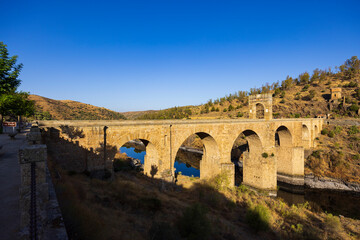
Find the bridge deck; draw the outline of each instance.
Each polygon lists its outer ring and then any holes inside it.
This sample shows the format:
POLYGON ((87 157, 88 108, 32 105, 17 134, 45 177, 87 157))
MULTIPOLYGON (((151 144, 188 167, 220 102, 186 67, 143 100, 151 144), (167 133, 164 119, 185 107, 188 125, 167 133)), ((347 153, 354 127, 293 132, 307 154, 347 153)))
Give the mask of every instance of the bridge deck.
POLYGON ((125 126, 148 125, 181 125, 186 124, 190 125, 197 124, 222 124, 226 123, 228 124, 251 123, 256 123, 287 122, 301 122, 315 120, 320 120, 317 118, 285 118, 283 119, 274 119, 270 120, 258 119, 220 119, 198 120, 56 120, 38 121, 40 127, 41 126, 54 127, 62 125, 75 126, 83 127, 90 126, 125 126))

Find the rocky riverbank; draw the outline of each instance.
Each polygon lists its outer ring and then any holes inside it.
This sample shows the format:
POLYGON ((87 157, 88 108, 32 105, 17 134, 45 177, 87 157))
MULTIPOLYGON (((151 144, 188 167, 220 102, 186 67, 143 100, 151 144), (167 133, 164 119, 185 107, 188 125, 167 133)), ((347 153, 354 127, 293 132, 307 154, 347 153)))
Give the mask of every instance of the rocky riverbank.
POLYGON ((347 191, 351 192, 358 193, 360 194, 360 184, 356 183, 351 183, 337 179, 323 177, 319 177, 315 176, 312 174, 307 174, 309 175, 305 175, 305 186, 306 186, 312 189, 330 190, 341 191, 347 191))

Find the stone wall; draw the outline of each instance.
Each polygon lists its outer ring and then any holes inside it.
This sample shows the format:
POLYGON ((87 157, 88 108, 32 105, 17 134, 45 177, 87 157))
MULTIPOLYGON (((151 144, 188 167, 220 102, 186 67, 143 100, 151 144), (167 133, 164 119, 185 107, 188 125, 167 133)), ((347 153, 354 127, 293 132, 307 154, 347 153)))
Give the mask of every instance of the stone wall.
POLYGON ((39 127, 32 127, 26 136, 27 144, 19 150, 19 157, 21 177, 20 198, 20 212, 21 217, 20 222, 20 233, 21 239, 36 239, 42 239, 47 233, 51 232, 51 239, 67 239, 67 237, 56 196, 51 198, 49 196, 49 181, 52 186, 47 167, 47 146, 41 143, 41 133, 39 127), (51 225, 51 221, 55 219, 59 222, 55 227, 51 225), (52 235, 56 233, 56 237, 52 235))

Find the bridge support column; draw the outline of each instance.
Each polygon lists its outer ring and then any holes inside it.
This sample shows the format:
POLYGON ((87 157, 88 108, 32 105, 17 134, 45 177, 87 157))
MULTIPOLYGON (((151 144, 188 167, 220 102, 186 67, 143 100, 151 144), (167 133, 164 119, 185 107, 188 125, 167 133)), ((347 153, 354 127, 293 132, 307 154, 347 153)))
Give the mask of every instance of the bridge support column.
POLYGON ((229 187, 234 186, 235 184, 235 178, 234 180, 235 172, 235 165, 232 163, 222 163, 221 166, 221 173, 226 174, 228 177, 229 183, 229 187))
POLYGON ((278 156, 278 166, 277 173, 278 181, 288 184, 302 186, 304 185, 304 147, 279 147, 277 152, 278 156))
POLYGON ((251 154, 248 152, 244 152, 243 169, 243 184, 252 188, 268 192, 268 194, 272 196, 276 196, 277 189, 276 174, 276 156, 271 156, 264 157, 259 154, 251 154))

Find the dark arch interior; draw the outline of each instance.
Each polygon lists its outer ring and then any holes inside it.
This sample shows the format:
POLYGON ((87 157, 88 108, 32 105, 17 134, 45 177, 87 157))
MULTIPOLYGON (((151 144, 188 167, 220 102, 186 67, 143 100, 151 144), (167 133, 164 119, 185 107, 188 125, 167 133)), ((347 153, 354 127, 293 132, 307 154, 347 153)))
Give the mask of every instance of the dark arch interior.
POLYGON ((259 103, 257 103, 256 106, 256 118, 259 119, 264 119, 265 109, 264 105, 259 103))

